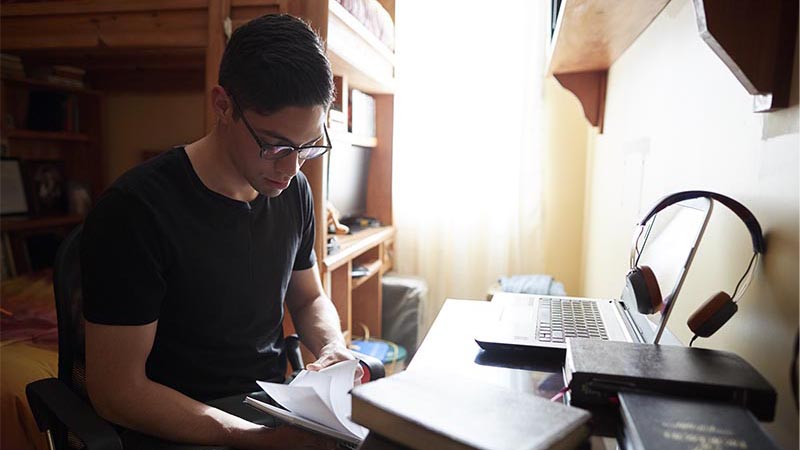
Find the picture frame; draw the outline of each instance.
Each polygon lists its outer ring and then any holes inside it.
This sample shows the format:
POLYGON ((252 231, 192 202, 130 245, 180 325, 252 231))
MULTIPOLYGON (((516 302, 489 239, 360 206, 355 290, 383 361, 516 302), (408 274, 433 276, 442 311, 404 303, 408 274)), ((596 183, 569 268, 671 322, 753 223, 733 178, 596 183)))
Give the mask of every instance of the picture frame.
POLYGON ((29 213, 28 203, 26 195, 26 189, 22 172, 22 165, 19 158, 3 157, 0 160, 0 216, 4 216, 25 215, 29 213))
POLYGON ((26 160, 23 164, 23 170, 31 216, 42 216, 65 215, 68 211, 68 191, 64 160, 26 160))
POLYGON ((69 213, 73 215, 77 215, 85 218, 92 206, 91 189, 88 183, 75 181, 70 181, 67 183, 68 199, 69 213))

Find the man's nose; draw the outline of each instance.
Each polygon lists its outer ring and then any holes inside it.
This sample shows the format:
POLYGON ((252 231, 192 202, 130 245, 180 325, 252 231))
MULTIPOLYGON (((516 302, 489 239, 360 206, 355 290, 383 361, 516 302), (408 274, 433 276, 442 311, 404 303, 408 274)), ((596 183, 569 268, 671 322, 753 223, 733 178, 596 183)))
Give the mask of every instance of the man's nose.
POLYGON ((279 173, 283 176, 288 178, 296 175, 300 168, 302 164, 302 160, 299 159, 297 151, 293 151, 286 156, 280 159, 275 162, 275 166, 279 173))

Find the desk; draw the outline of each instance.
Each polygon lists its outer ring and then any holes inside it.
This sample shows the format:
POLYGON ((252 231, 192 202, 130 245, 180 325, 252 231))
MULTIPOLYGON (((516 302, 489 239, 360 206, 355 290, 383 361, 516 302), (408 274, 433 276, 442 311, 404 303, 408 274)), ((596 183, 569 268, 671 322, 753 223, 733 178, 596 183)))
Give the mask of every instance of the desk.
MULTIPOLYGON (((408 367, 408 371, 436 373, 444 371, 516 391, 529 393, 549 399, 559 391, 564 385, 561 363, 550 361, 522 361, 520 357, 492 356, 482 350, 474 341, 475 331, 485 324, 491 303, 482 301, 448 299, 443 306, 429 331, 408 367)), ((592 436, 592 450, 612 450, 616 448, 616 440, 592 436)))

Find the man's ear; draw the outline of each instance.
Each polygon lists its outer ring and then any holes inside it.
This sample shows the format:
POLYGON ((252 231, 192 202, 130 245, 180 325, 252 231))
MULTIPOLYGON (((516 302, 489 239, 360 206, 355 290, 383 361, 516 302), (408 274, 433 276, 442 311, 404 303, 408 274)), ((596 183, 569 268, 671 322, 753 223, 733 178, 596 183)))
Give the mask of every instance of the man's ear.
POLYGON ((216 85, 212 87, 211 94, 211 100, 213 109, 217 118, 217 121, 223 125, 229 125, 233 120, 233 104, 231 99, 223 87, 216 85))

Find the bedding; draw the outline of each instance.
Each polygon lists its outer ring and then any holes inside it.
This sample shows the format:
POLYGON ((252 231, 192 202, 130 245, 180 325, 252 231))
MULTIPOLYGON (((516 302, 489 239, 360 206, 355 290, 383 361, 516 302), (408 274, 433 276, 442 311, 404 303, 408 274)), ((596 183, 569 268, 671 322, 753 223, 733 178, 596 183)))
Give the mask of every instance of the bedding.
POLYGON ((25 392, 26 385, 35 380, 57 376, 58 361, 57 346, 57 325, 51 273, 47 272, 2 281, 0 285, 0 430, 0 449, 43 450, 48 448, 43 434, 39 432, 29 408, 25 392))
POLYGON ((382 42, 393 51, 395 45, 394 24, 390 14, 386 10, 377 0, 336 0, 340 4, 382 42))

